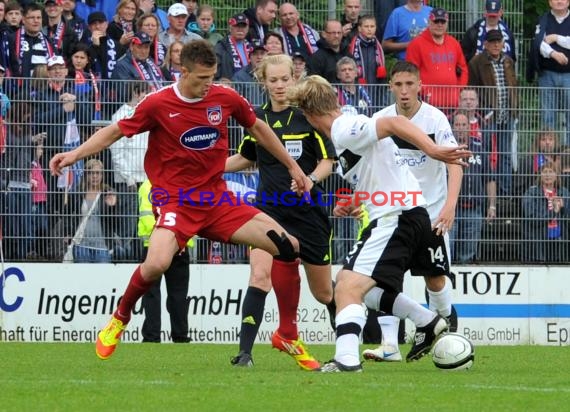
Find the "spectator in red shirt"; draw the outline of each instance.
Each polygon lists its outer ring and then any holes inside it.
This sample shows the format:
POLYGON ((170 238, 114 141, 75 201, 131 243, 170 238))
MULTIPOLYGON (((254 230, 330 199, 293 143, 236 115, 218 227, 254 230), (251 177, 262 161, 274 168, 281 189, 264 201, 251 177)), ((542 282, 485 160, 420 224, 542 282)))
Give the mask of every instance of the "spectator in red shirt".
POLYGON ((448 20, 448 14, 443 8, 434 8, 430 13, 428 28, 408 44, 406 59, 419 67, 422 84, 422 96, 424 100, 442 110, 451 111, 456 108, 460 91, 468 82, 468 68, 459 42, 452 36, 447 34, 448 20))

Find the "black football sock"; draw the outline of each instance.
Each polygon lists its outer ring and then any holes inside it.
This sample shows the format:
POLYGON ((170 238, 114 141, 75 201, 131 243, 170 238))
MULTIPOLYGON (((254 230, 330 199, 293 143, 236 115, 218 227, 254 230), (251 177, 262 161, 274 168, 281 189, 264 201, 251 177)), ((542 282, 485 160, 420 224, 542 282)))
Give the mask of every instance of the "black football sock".
POLYGON ((268 293, 258 288, 249 286, 247 290, 242 307, 242 320, 240 332, 239 343, 240 352, 243 352, 251 354, 253 345, 257 336, 263 317, 265 301, 268 293))

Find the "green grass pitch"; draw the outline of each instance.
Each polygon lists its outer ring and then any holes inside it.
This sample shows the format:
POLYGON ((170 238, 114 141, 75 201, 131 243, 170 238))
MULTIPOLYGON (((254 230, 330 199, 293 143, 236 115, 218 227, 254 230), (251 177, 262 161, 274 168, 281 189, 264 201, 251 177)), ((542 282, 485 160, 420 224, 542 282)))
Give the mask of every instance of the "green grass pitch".
MULTIPOLYGON (((94 344, 49 344, 1 343, 0 411, 295 411, 514 411, 560 411, 570 407, 570 351, 568 347, 517 346, 513 347, 476 347, 475 366, 469 371, 448 372, 437 370, 429 357, 414 363, 366 363, 362 374, 341 373, 327 374, 301 371, 288 356, 265 345, 257 345, 254 349, 255 368, 241 369, 229 366, 229 358, 236 353, 237 345, 179 344, 121 344, 111 359, 102 361, 95 357, 94 344)), ((334 347, 313 345, 310 349, 317 358, 328 361, 334 352, 334 347)), ((403 355, 409 350, 409 345, 402 345, 403 355)))

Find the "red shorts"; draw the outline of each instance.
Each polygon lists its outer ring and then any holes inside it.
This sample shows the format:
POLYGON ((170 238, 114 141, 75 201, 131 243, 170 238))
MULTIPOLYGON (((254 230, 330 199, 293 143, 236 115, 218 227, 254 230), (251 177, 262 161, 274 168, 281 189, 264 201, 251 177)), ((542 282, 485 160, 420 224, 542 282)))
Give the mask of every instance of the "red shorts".
POLYGON ((237 204, 237 200, 232 203, 224 203, 217 205, 198 205, 180 204, 176 201, 172 201, 163 206, 158 206, 153 208, 156 221, 156 227, 164 228, 174 232, 180 249, 184 249, 189 239, 195 235, 207 238, 214 241, 229 242, 232 235, 261 211, 246 204, 237 204))

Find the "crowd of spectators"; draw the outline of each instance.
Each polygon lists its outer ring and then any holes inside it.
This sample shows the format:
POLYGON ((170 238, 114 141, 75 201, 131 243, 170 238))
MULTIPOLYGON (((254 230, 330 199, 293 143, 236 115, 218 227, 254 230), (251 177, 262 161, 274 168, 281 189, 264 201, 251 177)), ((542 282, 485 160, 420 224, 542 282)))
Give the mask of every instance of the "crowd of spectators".
MULTIPOLYGON (((570 29, 569 1, 550 1, 550 9, 539 19, 526 70, 528 82, 538 76, 540 123, 531 133, 537 137, 526 154, 517 154, 516 134, 522 103, 518 91, 516 40, 504 18, 501 0, 486 1, 482 16, 458 39, 448 33, 449 12, 423 0, 376 0, 373 14, 364 13, 361 0, 344 0, 337 19, 328 19, 319 27, 311 27, 293 3, 262 0, 223 21, 218 21, 213 6, 185 0, 162 9, 152 0, 130 0, 81 2, 74 0, 47 0, 43 3, 0 0, 0 144, 2 233, 5 256, 8 260, 42 259, 57 262, 70 250, 75 261, 137 261, 143 251, 136 233, 138 188, 146 178, 142 169, 147 136, 120 140, 100 157, 75 166, 58 179, 47 174, 47 165, 53 153, 73 148, 89 137, 97 127, 130 115, 135 105, 148 93, 177 80, 181 74, 180 52, 184 43, 204 38, 214 46, 219 62, 215 80, 236 88, 254 107, 266 102, 265 92, 256 79, 255 70, 265 55, 288 54, 293 58, 296 80, 317 73, 336 85, 340 104, 368 116, 389 103, 390 62, 405 59, 419 66, 422 84, 422 99, 447 113, 459 142, 468 145, 474 154, 464 178, 452 240, 455 260, 465 263, 487 260, 518 260, 536 262, 563 262, 569 260, 566 204, 570 182, 570 29), (520 244, 515 255, 486 257, 482 245, 495 224, 518 226, 517 238, 501 239, 520 244)), ((345 249, 354 236, 354 224, 338 224, 337 251, 345 249)), ((196 253, 200 260, 220 261, 211 244, 196 253)), ((235 127, 231 134, 230 150, 235 151, 242 132, 235 127)), ((222 261, 235 262, 247 257, 241 249, 222 261)), ((339 183, 332 179, 326 184, 332 193, 339 183)))

